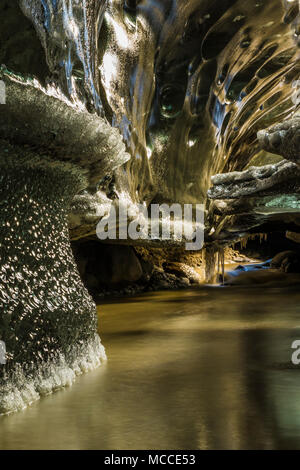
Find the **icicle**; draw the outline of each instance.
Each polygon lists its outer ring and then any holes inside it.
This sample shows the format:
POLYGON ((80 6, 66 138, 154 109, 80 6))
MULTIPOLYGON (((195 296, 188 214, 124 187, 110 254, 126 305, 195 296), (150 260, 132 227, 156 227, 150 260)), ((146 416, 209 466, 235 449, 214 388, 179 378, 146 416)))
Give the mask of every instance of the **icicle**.
POLYGON ((246 249, 248 241, 248 240, 250 237, 251 236, 247 236, 243 238, 242 238, 240 242, 241 249, 246 249))
MULTIPOLYGON (((222 272, 221 270, 222 281, 222 285, 224 285, 225 275, 225 252, 224 247, 223 247, 219 249, 219 259, 221 264, 222 272)), ((219 273, 219 270, 218 271, 219 273)))
POLYGON ((217 254, 215 248, 213 247, 209 247, 205 249, 205 270, 206 282, 210 283, 214 282, 214 280, 216 272, 216 258, 217 254))
POLYGON ((220 279, 221 276, 222 281, 222 284, 224 284, 225 274, 225 251, 224 247, 219 247, 217 253, 217 275, 219 279, 220 279))

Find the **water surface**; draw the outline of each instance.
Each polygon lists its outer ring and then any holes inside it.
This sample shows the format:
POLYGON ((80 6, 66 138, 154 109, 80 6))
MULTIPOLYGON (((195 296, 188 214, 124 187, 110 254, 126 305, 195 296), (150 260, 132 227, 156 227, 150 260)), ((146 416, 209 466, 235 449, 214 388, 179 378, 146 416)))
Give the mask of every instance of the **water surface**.
POLYGON ((263 449, 300 448, 300 368, 291 365, 291 343, 300 337, 300 294, 297 290, 233 287, 227 288, 203 287, 194 290, 175 292, 152 293, 133 298, 109 301, 99 307, 101 337, 107 351, 108 362, 97 370, 79 378, 73 387, 43 398, 31 407, 17 414, 0 417, 0 449, 263 449))

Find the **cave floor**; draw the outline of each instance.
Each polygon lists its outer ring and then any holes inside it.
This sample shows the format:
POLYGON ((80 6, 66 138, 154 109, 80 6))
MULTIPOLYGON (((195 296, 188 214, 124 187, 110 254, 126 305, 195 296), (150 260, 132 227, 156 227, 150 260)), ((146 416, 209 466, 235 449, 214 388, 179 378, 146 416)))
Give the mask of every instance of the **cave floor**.
POLYGON ((108 362, 97 370, 79 378, 72 388, 63 390, 42 399, 31 407, 19 413, 0 417, 0 449, 255 449, 300 449, 300 409, 299 405, 300 367, 291 363, 293 341, 300 339, 300 294, 296 288, 264 288, 239 286, 229 287, 204 286, 180 292, 160 292, 119 300, 106 300, 98 307, 102 340, 107 349, 108 362))

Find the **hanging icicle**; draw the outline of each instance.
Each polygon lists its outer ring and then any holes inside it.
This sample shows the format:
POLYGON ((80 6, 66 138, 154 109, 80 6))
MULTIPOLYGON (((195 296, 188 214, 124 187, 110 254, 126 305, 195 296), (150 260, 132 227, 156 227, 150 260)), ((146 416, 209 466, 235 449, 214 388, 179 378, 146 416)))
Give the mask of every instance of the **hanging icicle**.
POLYGON ((205 274, 206 282, 209 283, 213 283, 215 279, 216 271, 217 253, 215 247, 207 247, 205 250, 205 274))
POLYGON ((219 280, 221 277, 221 281, 222 285, 224 285, 225 273, 225 251, 224 247, 220 247, 218 250, 218 274, 219 280), (221 274, 220 271, 220 267, 221 269, 221 274))

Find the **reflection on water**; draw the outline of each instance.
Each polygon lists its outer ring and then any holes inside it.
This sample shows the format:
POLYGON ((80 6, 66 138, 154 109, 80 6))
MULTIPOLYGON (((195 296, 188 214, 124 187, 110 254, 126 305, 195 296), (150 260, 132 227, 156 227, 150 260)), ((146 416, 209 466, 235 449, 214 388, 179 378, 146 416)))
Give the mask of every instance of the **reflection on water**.
POLYGON ((73 387, 45 398, 21 413, 0 418, 0 449, 38 449, 165 449, 263 449, 300 448, 300 367, 291 366, 291 343, 300 337, 300 293, 291 290, 273 289, 204 287, 196 290, 149 294, 119 302, 113 301, 99 307, 101 335, 107 349, 108 363, 99 369, 78 379, 73 387))

